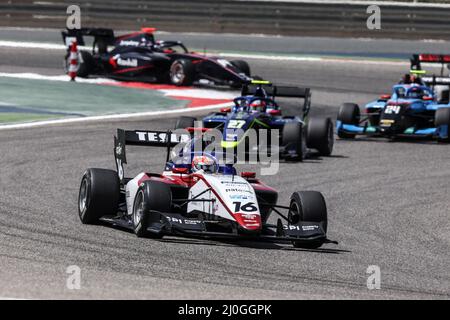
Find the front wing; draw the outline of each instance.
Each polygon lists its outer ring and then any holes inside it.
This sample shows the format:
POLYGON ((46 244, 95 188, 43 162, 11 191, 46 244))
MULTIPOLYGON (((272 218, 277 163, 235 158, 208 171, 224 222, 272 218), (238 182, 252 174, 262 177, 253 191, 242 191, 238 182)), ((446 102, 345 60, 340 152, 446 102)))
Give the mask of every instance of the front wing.
MULTIPOLYGON (((343 133, 359 135, 370 135, 377 136, 392 135, 384 133, 380 126, 360 125, 349 124, 345 124, 340 121, 336 121, 336 133, 343 133)), ((426 128, 417 128, 411 127, 406 129, 404 132, 395 134, 398 136, 408 136, 429 138, 438 137, 443 138, 447 138, 448 132, 448 126, 442 126, 435 128, 436 127, 426 128)))
MULTIPOLYGON (((229 240, 234 239, 243 240, 285 243, 298 242, 311 243, 309 242, 337 243, 326 238, 326 234, 323 229, 322 223, 312 222, 300 222, 294 225, 288 225, 282 224, 279 218, 277 225, 272 225, 268 224, 264 225, 260 233, 254 234, 253 233, 239 232, 236 223, 229 221, 230 225, 229 232, 210 231, 210 225, 216 224, 220 221, 212 220, 206 220, 195 218, 187 218, 179 214, 171 213, 159 213, 161 218, 159 221, 150 222, 147 230, 153 234, 205 238, 221 240, 229 240)), ((131 230, 133 229, 132 220, 121 217, 110 217, 102 217, 100 220, 106 223, 131 230)))

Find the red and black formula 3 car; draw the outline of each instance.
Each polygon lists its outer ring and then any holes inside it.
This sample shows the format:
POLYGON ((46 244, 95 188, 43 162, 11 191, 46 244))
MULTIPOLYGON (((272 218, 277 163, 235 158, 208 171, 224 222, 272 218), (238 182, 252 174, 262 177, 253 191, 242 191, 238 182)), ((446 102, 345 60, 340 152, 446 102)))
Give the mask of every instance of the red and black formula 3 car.
POLYGON ((83 223, 96 223, 100 221, 132 230, 140 237, 160 238, 166 235, 172 235, 221 239, 235 239, 292 243, 295 247, 316 248, 329 241, 326 236, 327 228, 327 209, 325 201, 321 193, 314 191, 302 191, 293 193, 287 206, 277 205, 278 192, 255 177, 254 173, 245 172, 238 175, 233 165, 218 163, 216 154, 192 151, 189 147, 182 157, 189 160, 178 163, 168 156, 174 152, 173 147, 183 140, 189 142, 190 134, 179 134, 157 131, 127 131, 119 129, 115 142, 115 155, 117 171, 102 169, 88 169, 82 177, 79 195, 79 217, 83 223), (160 174, 156 173, 141 172, 133 178, 126 178, 124 174, 124 165, 126 161, 126 145, 166 147, 168 155, 164 171, 160 174), (275 224, 269 224, 270 213, 276 213, 279 217, 275 224))
POLYGON ((62 32, 63 39, 68 48, 68 52, 65 58, 65 67, 69 65, 69 45, 76 40, 79 45, 85 45, 85 36, 94 37, 92 51, 79 51, 79 66, 77 74, 79 77, 98 76, 104 76, 118 80, 131 81, 138 81, 154 83, 168 83, 180 86, 187 86, 195 83, 206 84, 224 85, 238 87, 251 80, 250 75, 250 68, 246 61, 239 60, 229 61, 219 57, 213 57, 191 52, 179 41, 156 41, 154 36, 155 28, 142 28, 141 31, 115 37, 114 31, 110 29, 92 28, 82 28, 62 32))

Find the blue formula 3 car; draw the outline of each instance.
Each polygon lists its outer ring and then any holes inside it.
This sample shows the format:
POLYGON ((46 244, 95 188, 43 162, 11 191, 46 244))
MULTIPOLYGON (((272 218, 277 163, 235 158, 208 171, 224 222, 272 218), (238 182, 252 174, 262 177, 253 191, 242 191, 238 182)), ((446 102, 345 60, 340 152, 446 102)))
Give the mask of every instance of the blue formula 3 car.
POLYGON ((403 137, 419 137, 435 139, 440 142, 450 142, 449 128, 450 124, 450 108, 449 93, 450 77, 443 75, 443 68, 441 68, 441 75, 423 76, 426 71, 421 68, 421 62, 445 64, 450 61, 450 56, 442 55, 419 54, 412 57, 411 62, 411 74, 405 75, 399 83, 393 86, 391 95, 383 95, 378 99, 367 104, 362 112, 357 104, 351 103, 344 103, 339 110, 336 125, 337 135, 343 139, 352 139, 359 135, 367 135, 390 138, 403 137))
MULTIPOLYGON (((329 118, 310 117, 311 93, 309 88, 304 88, 273 85, 267 81, 253 80, 250 84, 243 86, 241 96, 234 99, 233 106, 228 108, 223 108, 218 112, 212 113, 202 119, 202 127, 207 128, 214 128, 220 130, 222 134, 221 146, 225 149, 236 149, 241 143, 246 143, 245 147, 248 153, 258 152, 267 147, 271 153, 278 153, 280 157, 289 160, 301 161, 309 155, 313 154, 312 150, 317 150, 319 156, 330 156, 332 152, 334 143, 333 121, 329 118), (274 100, 278 97, 287 98, 302 98, 303 102, 299 109, 298 115, 292 116, 283 116, 280 105, 274 100), (268 146, 261 146, 260 129, 267 129, 270 137, 270 131, 276 129, 278 133, 277 137, 279 141, 268 146), (252 143, 246 138, 251 131, 256 133, 258 143, 252 143)), ((193 127, 197 118, 189 117, 180 117, 175 128, 182 128, 193 127)))

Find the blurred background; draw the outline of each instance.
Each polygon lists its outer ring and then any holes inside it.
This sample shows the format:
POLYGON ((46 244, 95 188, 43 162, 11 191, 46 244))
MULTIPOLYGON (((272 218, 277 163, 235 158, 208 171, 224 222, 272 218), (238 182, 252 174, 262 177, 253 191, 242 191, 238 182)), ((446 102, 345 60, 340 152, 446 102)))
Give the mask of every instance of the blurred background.
POLYGON ((79 5, 83 13, 82 22, 83 26, 97 26, 130 29, 151 25, 167 31, 176 31, 263 34, 306 36, 331 36, 411 38, 417 39, 428 38, 450 39, 450 30, 447 26, 450 19, 450 1, 445 0, 355 1, 273 0, 269 1, 253 0, 197 0, 193 1, 175 0, 160 1, 142 0, 138 1, 100 0, 55 0, 43 1, 21 0, 8 0, 0 2, 0 26, 61 27, 67 18, 66 9, 71 4, 79 5), (366 10, 369 4, 378 4, 382 11, 382 30, 368 30, 364 27, 368 16, 366 10))

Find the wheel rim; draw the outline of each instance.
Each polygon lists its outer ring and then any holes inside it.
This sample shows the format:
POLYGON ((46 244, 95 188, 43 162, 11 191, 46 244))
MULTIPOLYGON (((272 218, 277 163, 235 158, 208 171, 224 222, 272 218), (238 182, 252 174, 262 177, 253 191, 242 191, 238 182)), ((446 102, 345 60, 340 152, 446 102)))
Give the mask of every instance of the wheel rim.
POLYGON ((84 178, 81 185, 80 189, 79 202, 79 210, 82 215, 85 211, 87 207, 89 190, 89 184, 87 179, 85 178, 84 178))
POLYGON ((139 225, 141 222, 143 217, 144 211, 144 200, 143 191, 141 191, 137 194, 136 198, 133 211, 133 222, 135 227, 139 225))
POLYGON ((289 213, 289 222, 293 221, 293 219, 291 219, 295 216, 298 216, 298 219, 301 220, 301 210, 297 202, 293 200, 290 206, 289 213))
POLYGON ((171 67, 170 71, 170 75, 172 83, 177 84, 179 84, 183 82, 185 78, 185 75, 183 67, 180 63, 176 63, 171 67))

